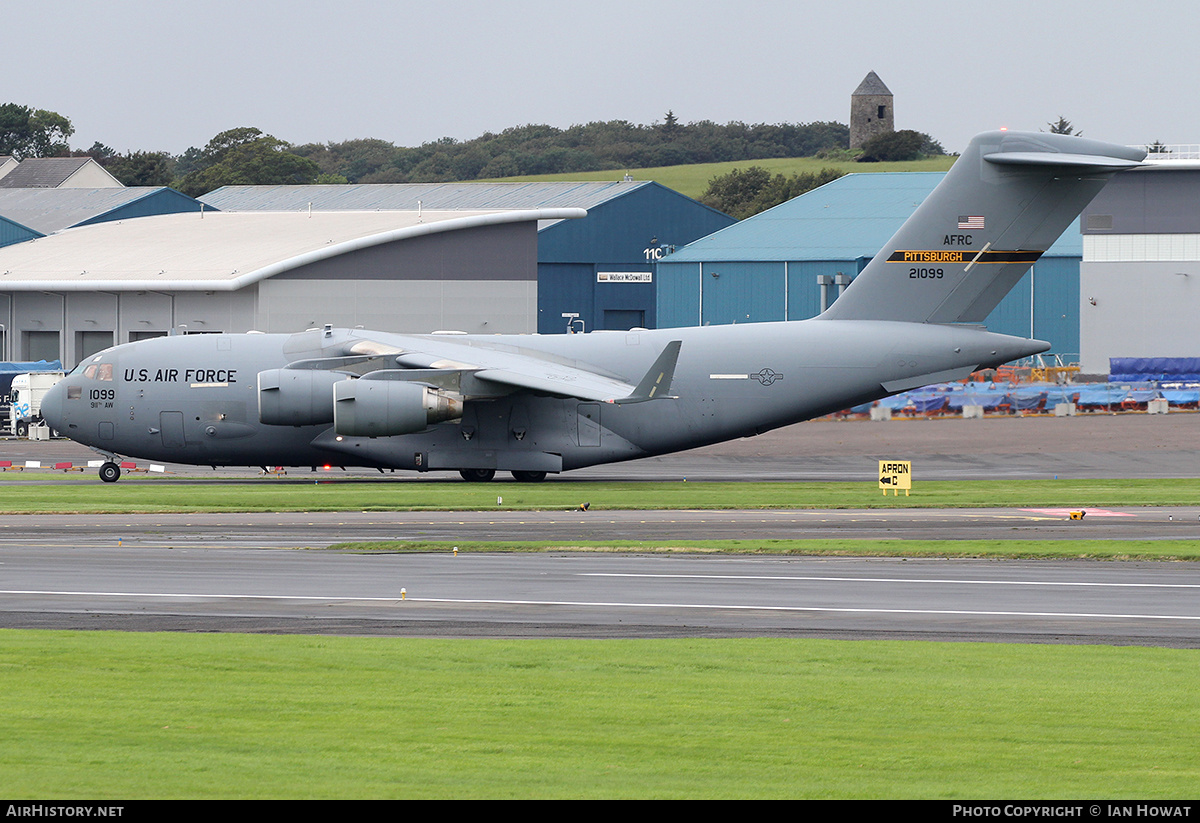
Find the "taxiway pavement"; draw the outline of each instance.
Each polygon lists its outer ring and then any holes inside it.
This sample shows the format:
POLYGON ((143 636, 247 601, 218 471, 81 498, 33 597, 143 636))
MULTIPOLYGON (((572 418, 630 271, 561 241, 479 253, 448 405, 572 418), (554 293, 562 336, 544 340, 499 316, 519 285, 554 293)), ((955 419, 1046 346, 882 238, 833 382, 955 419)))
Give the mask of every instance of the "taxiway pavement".
MULTIPOLYGON (((823 538, 844 539, 1200 539, 1200 509, 1196 508, 1112 508, 1075 521, 1055 509, 667 512, 507 512, 5 516, 0 522, 0 626, 301 632, 470 636, 726 636, 771 635, 1125 643, 1200 646, 1200 563, 926 560, 611 554, 406 554, 297 551, 347 540, 622 540, 823 538)), ((1193 477, 1200 465, 1200 415, 1173 414, 969 421, 814 422, 686 454, 571 473, 577 479, 873 479, 877 459, 912 459, 917 479, 1020 477, 1193 477)), ((66 442, 5 441, 6 459, 87 460, 92 454, 66 442)), ((176 482, 220 482, 257 477, 257 471, 168 466, 176 482)), ((3 483, 99 483, 95 476, 45 472, 4 478, 3 483)), ((136 475, 120 482, 161 483, 158 476, 136 475)))
MULTIPOLYGON (((817 420, 794 425, 753 437, 666 456, 576 470, 560 477, 575 480, 836 480, 873 480, 879 460, 911 460, 918 479, 938 480, 1032 478, 1150 478, 1195 477, 1200 470, 1200 413, 1174 413, 1163 415, 1131 414, 1093 414, 1070 417, 999 417, 980 419, 897 419, 885 422, 817 420)), ((67 440, 31 441, 0 438, 0 460, 83 463, 99 455, 67 440)), ((198 467, 167 463, 168 475, 203 480, 259 478, 259 467, 198 467)), ((95 483, 96 471, 81 473, 24 473, 19 482, 95 483)), ((454 473, 419 474, 400 472, 385 475, 390 480, 446 479, 454 473)), ((162 475, 126 474, 120 482, 156 482, 162 475)), ((374 470, 351 468, 345 476, 382 476, 374 470)), ((311 477, 310 467, 289 470, 289 477, 311 477)), ((344 475, 337 469, 320 474, 344 475)))

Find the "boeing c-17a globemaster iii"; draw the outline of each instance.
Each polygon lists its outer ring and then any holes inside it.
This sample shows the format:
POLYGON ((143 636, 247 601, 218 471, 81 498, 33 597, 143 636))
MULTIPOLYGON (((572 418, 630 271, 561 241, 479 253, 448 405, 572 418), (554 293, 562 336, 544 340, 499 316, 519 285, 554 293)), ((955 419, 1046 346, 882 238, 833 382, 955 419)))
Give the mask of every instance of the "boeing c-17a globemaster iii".
POLYGON ((575 468, 668 453, 764 432, 931 383, 954 380, 1050 348, 1045 342, 987 332, 978 325, 1116 172, 1139 165, 1145 152, 1073 136, 992 131, 975 137, 944 179, 827 311, 810 320, 569 335, 412 335, 330 327, 293 334, 171 336, 121 345, 87 358, 43 399, 42 414, 54 429, 108 457, 99 474, 104 481, 118 480, 120 456, 212 466, 354 466, 423 471, 453 470, 480 482, 503 470, 526 482, 575 468))

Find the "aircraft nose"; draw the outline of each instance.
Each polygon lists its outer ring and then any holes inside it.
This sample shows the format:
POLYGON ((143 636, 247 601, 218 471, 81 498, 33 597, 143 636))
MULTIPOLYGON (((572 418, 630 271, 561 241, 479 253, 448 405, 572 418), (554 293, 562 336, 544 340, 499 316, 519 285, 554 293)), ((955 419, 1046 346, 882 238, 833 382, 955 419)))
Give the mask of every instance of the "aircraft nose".
POLYGON ((63 427, 63 411, 66 388, 66 380, 61 380, 50 388, 42 398, 41 407, 42 416, 52 429, 60 431, 63 427))

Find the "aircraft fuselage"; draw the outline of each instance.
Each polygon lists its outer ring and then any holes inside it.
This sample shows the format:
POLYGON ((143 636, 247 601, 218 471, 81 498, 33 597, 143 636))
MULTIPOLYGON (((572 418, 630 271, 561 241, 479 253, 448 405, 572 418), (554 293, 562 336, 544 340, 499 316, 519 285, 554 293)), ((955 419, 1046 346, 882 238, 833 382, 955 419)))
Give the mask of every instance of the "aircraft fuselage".
POLYGON ((543 336, 414 336, 352 330, 323 330, 291 335, 197 335, 162 338, 115 347, 85 360, 42 404, 47 418, 61 433, 102 452, 159 461, 207 465, 364 466, 425 471, 479 469, 552 472, 682 450, 766 431, 913 387, 1044 350, 1046 344, 967 328, 898 322, 814 320, 719 327, 543 336), (463 403, 462 416, 410 434, 379 437, 342 437, 329 425, 267 425, 260 421, 258 374, 308 357, 341 357, 363 343, 451 362, 491 357, 562 361, 634 383, 671 340, 682 341, 669 397, 624 405, 523 391, 463 403))

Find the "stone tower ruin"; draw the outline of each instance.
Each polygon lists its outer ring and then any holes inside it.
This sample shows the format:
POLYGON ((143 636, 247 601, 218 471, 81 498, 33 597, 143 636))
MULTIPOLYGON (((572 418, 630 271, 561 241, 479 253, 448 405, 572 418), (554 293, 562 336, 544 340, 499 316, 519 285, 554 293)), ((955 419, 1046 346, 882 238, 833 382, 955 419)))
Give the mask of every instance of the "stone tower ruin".
POLYGON ((851 99, 850 130, 850 149, 860 148, 867 141, 879 135, 894 131, 893 95, 876 73, 871 70, 852 94, 851 99))

